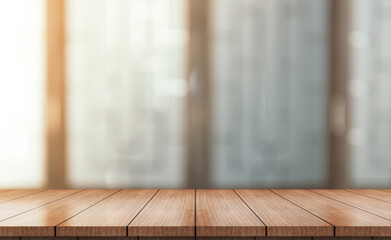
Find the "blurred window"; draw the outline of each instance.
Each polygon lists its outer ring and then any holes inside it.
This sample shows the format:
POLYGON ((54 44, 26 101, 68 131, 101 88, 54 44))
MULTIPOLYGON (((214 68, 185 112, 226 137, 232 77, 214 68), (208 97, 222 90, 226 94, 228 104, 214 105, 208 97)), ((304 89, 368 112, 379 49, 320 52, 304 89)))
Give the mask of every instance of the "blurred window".
POLYGON ((391 134, 391 40, 391 1, 385 0, 356 0, 352 1, 349 41, 351 47, 350 52, 351 67, 350 72, 350 80, 348 86, 348 91, 350 103, 350 128, 348 132, 348 141, 350 148, 350 167, 353 186, 368 187, 389 187, 391 179, 391 162, 390 158, 391 134))
MULTIPOLYGON (((186 169, 187 161, 199 163, 201 171, 194 171, 198 178, 210 180, 210 187, 321 187, 327 185, 328 161, 328 70, 330 0, 203 0, 189 15, 188 0, 66 0, 66 125, 67 171, 69 187, 184 187, 188 173, 195 169, 186 169), (211 75, 192 83, 192 89, 197 89, 197 101, 192 102, 186 78, 186 64, 201 57, 210 58, 204 70, 211 75), (208 18, 201 19, 195 25, 193 17, 208 14, 208 18), (187 147, 196 149, 194 155, 185 153, 187 147), (191 43, 196 47, 194 52, 187 49, 191 43), (206 105, 206 111, 195 111, 206 105), (206 160, 212 169, 204 166, 206 160)), ((0 0, 0 163, 0 187, 42 187, 45 181, 45 127, 45 24, 45 0, 0 0)), ((391 143, 391 66, 391 0, 353 0, 347 5, 350 11, 348 32, 350 77, 346 87, 344 81, 339 86, 348 96, 348 121, 346 126, 349 157, 349 173, 339 174, 350 177, 352 187, 387 187, 391 179, 390 147, 391 143)))
POLYGON ((69 175, 71 186, 102 186, 111 187, 128 186, 183 187, 185 170, 185 152, 184 111, 187 88, 184 73, 186 35, 185 8, 186 0, 67 0, 67 13, 68 43, 67 47, 68 89, 68 121, 69 175))
POLYGON ((42 186, 44 179, 44 114, 43 110, 44 102, 45 53, 44 28, 44 0, 0 0, 0 29, 1 33, 0 42, 0 109, 1 113, 0 120, 0 187, 37 187, 42 186))
POLYGON ((327 169, 327 138, 328 24, 328 0, 323 0, 213 0, 212 41, 212 88, 213 130, 212 177, 213 185, 218 187, 233 186, 245 187, 268 186, 321 186, 325 184, 327 169))

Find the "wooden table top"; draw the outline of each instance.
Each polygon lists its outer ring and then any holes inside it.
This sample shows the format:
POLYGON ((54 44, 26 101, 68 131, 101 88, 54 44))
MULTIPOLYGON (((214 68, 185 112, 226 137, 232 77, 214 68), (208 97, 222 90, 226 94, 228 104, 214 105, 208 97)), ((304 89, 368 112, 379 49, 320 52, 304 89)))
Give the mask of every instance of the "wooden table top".
POLYGON ((43 236, 80 237, 193 237, 333 237, 362 237, 391 236, 391 190, 280 190, 124 190, 84 190, 80 189, 56 190, 2 189, 0 193, 0 237, 39 237, 43 236))

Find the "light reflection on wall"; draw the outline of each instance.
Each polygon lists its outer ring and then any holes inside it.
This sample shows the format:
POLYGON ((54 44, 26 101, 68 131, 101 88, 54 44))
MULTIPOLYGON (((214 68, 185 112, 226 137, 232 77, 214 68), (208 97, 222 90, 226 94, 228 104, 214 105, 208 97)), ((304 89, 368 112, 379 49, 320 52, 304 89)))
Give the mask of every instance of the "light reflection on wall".
POLYGON ((184 76, 186 29, 184 0, 68 0, 67 7, 68 47, 68 81, 69 165, 70 181, 72 186, 139 187, 182 187, 184 182, 184 151, 186 145, 184 127, 185 96, 187 92, 187 85, 184 76))
POLYGON ((44 115, 43 111, 44 101, 44 25, 44 0, 0 0, 0 28, 1 32, 0 43, 0 160, 0 187, 39 187, 43 184, 44 160, 44 115))

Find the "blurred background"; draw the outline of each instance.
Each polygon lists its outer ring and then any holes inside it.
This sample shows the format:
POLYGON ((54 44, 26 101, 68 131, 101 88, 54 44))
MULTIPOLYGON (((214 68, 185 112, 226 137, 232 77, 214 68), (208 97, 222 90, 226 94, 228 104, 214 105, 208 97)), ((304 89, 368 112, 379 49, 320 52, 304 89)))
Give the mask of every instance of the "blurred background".
POLYGON ((391 187, 391 1, 387 0, 0 0, 0 188, 63 188, 67 187, 88 188, 228 188, 232 187, 253 188, 259 187, 290 188, 298 187, 332 188, 391 187))

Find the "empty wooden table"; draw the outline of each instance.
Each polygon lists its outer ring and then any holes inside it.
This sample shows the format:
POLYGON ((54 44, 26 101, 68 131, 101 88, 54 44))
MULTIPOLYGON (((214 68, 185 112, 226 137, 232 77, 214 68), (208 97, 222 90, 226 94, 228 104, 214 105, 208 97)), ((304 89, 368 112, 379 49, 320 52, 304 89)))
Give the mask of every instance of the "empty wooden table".
POLYGON ((141 190, 112 189, 100 190, 93 189, 87 190, 80 189, 64 190, 0 189, 0 240, 8 239, 39 240, 37 239, 85 240, 100 239, 104 240, 135 239, 218 239, 266 240, 285 239, 328 240, 335 238, 365 240, 376 240, 391 239, 391 190, 374 190, 370 189, 360 190, 279 190, 245 190, 241 189, 221 190, 161 190, 157 189, 141 190))

